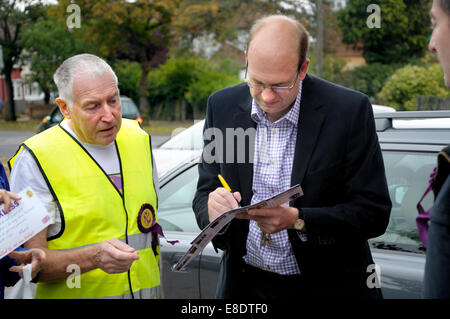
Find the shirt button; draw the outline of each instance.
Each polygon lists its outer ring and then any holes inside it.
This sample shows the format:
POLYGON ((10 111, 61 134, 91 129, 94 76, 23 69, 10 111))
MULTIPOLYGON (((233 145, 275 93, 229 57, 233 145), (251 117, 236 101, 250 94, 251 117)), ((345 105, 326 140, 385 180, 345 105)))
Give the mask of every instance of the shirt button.
POLYGON ((267 265, 267 269, 270 270, 271 269, 269 265, 267 265))

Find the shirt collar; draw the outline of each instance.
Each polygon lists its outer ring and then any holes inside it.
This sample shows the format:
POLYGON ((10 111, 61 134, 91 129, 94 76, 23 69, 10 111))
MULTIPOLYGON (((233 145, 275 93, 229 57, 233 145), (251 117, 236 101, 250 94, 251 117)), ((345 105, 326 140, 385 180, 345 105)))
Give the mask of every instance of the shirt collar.
MULTIPOLYGON (((300 109, 301 96, 302 92, 302 80, 300 82, 298 93, 295 101, 293 106, 288 113, 274 123, 276 123, 287 120, 297 128, 300 109)), ((254 99, 252 99, 251 117, 254 122, 259 123, 264 119, 268 120, 265 113, 254 99)))

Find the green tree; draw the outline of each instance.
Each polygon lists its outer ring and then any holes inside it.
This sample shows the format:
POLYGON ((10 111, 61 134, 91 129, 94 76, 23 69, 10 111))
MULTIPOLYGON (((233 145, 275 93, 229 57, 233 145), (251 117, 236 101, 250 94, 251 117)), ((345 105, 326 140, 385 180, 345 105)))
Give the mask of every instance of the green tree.
POLYGON ((61 63, 72 55, 84 52, 89 51, 84 43, 77 38, 76 31, 69 32, 66 27, 47 17, 41 17, 37 22, 26 27, 23 33, 22 39, 24 47, 24 52, 23 57, 30 62, 32 71, 31 76, 29 80, 38 82, 45 96, 45 103, 49 104, 50 93, 56 90, 53 80, 53 74, 61 63))
POLYGON ((200 70, 198 80, 191 82, 185 95, 186 99, 193 108, 193 115, 194 119, 204 118, 206 111, 207 101, 209 96, 220 89, 234 85, 240 82, 239 78, 233 74, 225 74, 221 72, 212 70, 200 70))
POLYGON ((0 0, 0 44, 3 50, 4 67, 2 71, 5 77, 6 88, 8 97, 6 105, 7 113, 6 120, 11 121, 15 121, 16 119, 14 98, 12 81, 11 77, 11 73, 15 64, 19 63, 23 47, 23 42, 21 37, 24 26, 36 21, 42 12, 42 6, 31 0, 12 1, 0 0))
POLYGON ((118 78, 120 94, 125 95, 129 97, 137 104, 139 103, 139 86, 141 75, 141 68, 139 63, 126 60, 115 60, 113 63, 113 68, 118 78))
POLYGON ((206 60, 193 57, 181 57, 179 58, 171 58, 166 63, 150 73, 149 101, 152 108, 153 118, 162 118, 174 120, 184 120, 189 117, 198 117, 194 113, 204 111, 206 107, 206 101, 209 95, 215 91, 224 87, 238 83, 239 79, 235 68, 229 65, 229 61, 225 61, 222 65, 215 65, 206 60))
MULTIPOLYGON (((169 44, 172 38, 171 23, 179 0, 138 0, 134 1, 120 0, 100 0, 96 1, 82 0, 76 0, 81 9, 82 23, 81 30, 84 40, 95 48, 95 53, 105 57, 109 60, 122 59, 139 63, 141 70, 139 86, 139 105, 144 117, 148 113, 149 109, 147 98, 148 90, 148 75, 151 69, 165 62, 167 56, 169 44)), ((72 2, 68 0, 61 0, 54 12, 55 16, 63 16, 67 6, 72 2)))
POLYGON ((375 12, 367 12, 368 6, 373 2, 366 0, 349 0, 346 9, 340 11, 338 14, 339 25, 343 35, 343 42, 347 44, 351 44, 355 45, 362 40, 364 55, 367 63, 372 63, 377 62, 387 64, 399 62, 407 62, 410 58, 423 56, 427 46, 429 32, 429 18, 428 14, 430 6, 430 0, 378 0, 377 4, 381 10, 380 15, 380 27, 369 27, 368 21, 375 12))
POLYGON ((439 63, 435 63, 428 67, 423 67, 415 65, 408 65, 394 72, 390 78, 386 82, 378 97, 384 104, 394 107, 398 110, 417 110, 417 106, 416 101, 418 96, 435 96, 446 97, 450 95, 444 85, 443 78, 443 73, 439 63))
POLYGON ((310 23, 306 18, 311 17, 306 14, 305 3, 297 0, 287 0, 283 1, 275 0, 250 0, 246 1, 234 0, 221 1, 219 0, 183 0, 178 10, 176 18, 173 23, 176 31, 180 47, 190 47, 194 39, 198 39, 207 35, 212 35, 213 39, 223 47, 238 47, 241 51, 246 43, 248 31, 255 20, 269 14, 286 14, 294 16, 304 23, 307 27, 310 23))

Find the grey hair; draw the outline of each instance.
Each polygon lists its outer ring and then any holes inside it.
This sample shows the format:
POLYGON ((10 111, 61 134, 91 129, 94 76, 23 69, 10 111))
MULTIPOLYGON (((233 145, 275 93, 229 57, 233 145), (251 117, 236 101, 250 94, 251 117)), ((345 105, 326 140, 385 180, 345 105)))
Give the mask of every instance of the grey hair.
POLYGON ((110 72, 113 76, 117 86, 118 84, 118 80, 115 73, 109 64, 102 59, 92 54, 79 54, 66 59, 58 68, 54 74, 53 79, 58 89, 59 97, 64 100, 71 110, 74 102, 73 87, 73 83, 75 76, 82 74, 87 74, 93 76, 98 76, 102 75, 106 72, 110 72))

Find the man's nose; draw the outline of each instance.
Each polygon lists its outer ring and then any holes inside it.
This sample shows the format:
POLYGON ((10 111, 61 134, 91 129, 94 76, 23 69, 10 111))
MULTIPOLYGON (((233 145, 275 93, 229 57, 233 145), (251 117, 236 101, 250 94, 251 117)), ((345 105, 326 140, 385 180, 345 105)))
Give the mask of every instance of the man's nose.
POLYGON ((107 102, 104 102, 102 105, 102 120, 107 121, 111 121, 113 118, 113 113, 110 106, 109 106, 107 102))
POLYGON ((264 101, 270 101, 276 98, 277 95, 276 94, 270 87, 265 87, 261 93, 261 97, 262 97, 264 101))
POLYGON ((434 36, 434 32, 431 36, 431 37, 429 41, 428 47, 429 51, 434 52, 436 52, 435 43, 434 37, 433 34, 434 36))

